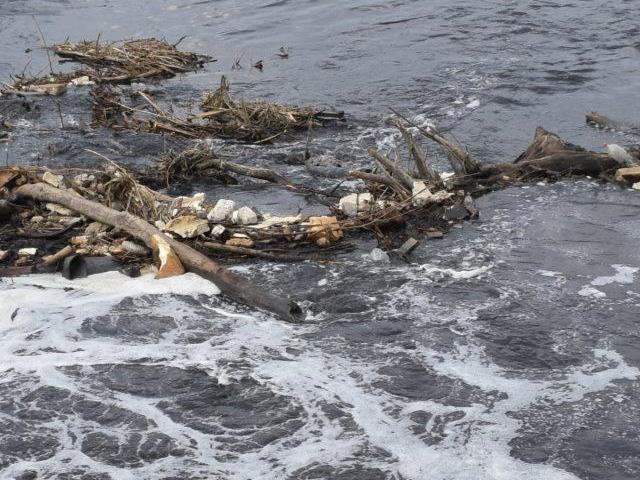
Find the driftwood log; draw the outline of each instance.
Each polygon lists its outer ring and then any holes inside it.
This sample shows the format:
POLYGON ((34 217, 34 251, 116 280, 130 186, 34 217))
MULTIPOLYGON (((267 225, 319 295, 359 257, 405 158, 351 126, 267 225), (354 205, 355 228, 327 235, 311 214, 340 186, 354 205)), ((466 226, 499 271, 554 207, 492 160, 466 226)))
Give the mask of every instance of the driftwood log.
POLYGON ((617 169, 623 166, 605 153, 587 151, 580 147, 565 141, 555 134, 538 127, 535 133, 534 140, 524 152, 512 163, 483 164, 477 173, 457 178, 455 183, 457 187, 462 187, 473 193, 475 186, 479 186, 478 191, 489 189, 502 185, 540 178, 554 178, 573 176, 590 176, 594 178, 613 173, 617 169))
MULTIPOLYGON (((297 323, 303 321, 304 315, 300 307, 283 296, 276 296, 252 284, 246 279, 224 268, 200 252, 176 240, 166 237, 167 241, 177 254, 186 269, 214 283, 224 295, 237 302, 269 311, 286 321, 297 323)), ((28 198, 40 201, 56 203, 102 223, 117 227, 139 239, 152 249, 151 239, 155 235, 162 233, 144 220, 129 213, 117 211, 98 203, 86 199, 66 190, 61 190, 43 183, 23 185, 14 191, 19 198, 28 198)))

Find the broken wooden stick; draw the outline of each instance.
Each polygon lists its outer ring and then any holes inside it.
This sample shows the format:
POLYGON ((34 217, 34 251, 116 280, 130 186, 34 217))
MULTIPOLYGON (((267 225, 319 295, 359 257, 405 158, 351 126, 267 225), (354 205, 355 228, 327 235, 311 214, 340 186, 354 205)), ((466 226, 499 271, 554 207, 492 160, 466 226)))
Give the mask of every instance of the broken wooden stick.
POLYGON ((357 170, 349 172, 349 176, 352 178, 356 178, 367 182, 371 182, 386 185, 390 188, 403 199, 409 197, 407 190, 394 178, 384 172, 384 174, 375 174, 357 170))
POLYGON ((401 183, 404 188, 406 188, 410 193, 413 187, 414 180, 411 176, 390 160, 375 149, 370 147, 368 150, 369 155, 382 167, 383 172, 385 171, 391 175, 401 183))
POLYGON ((421 134, 443 147, 448 155, 449 161, 457 174, 472 174, 478 171, 481 167, 481 163, 474 159, 467 150, 455 142, 448 139, 436 129, 432 127, 424 128, 412 121, 395 110, 391 109, 393 113, 406 122, 417 129, 421 134))
MULTIPOLYGON (((166 237, 167 241, 174 250, 187 270, 195 273, 211 281, 229 298, 240 303, 272 312, 282 319, 290 322, 299 323, 304 319, 304 313, 297 304, 283 296, 275 296, 252 284, 246 279, 224 268, 203 254, 176 240, 166 237)), ((59 204, 102 223, 119 228, 144 242, 148 247, 153 248, 152 236, 163 234, 143 219, 126 212, 117 211, 94 201, 88 200, 66 190, 61 190, 43 183, 22 185, 14 193, 19 197, 59 204)))
POLYGON ((409 150, 409 154, 414 160, 419 176, 423 179, 430 180, 440 184, 441 181, 440 176, 436 171, 429 167, 424 151, 417 142, 409 130, 403 125, 401 121, 396 121, 395 125, 401 133, 409 150))

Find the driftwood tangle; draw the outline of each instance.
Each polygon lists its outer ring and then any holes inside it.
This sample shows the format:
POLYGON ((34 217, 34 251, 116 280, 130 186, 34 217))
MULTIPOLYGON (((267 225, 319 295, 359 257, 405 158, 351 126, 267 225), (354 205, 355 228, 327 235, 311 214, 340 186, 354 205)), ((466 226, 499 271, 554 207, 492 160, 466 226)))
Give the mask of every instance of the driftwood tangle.
MULTIPOLYGON (((223 294, 236 301, 274 313, 284 320, 296 323, 302 321, 304 317, 302 310, 297 304, 282 297, 277 297, 251 284, 248 280, 222 267, 210 258, 182 243, 167 237, 167 241, 177 254, 187 270, 195 273, 213 282, 223 294)), ((117 227, 139 239, 151 248, 153 235, 163 235, 159 230, 140 218, 126 212, 119 212, 103 205, 83 198, 68 191, 58 189, 42 183, 24 185, 16 189, 15 193, 18 197, 34 199, 39 201, 56 203, 102 223, 117 227)))

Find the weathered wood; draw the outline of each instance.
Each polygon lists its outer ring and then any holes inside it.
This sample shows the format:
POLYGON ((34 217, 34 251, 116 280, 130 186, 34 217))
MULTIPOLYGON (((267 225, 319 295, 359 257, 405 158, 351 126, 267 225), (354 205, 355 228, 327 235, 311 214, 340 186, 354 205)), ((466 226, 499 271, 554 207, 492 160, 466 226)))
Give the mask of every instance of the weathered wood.
POLYGON ((383 171, 387 172, 400 182, 404 188, 406 188, 409 192, 412 191, 414 179, 394 163, 375 149, 370 147, 368 150, 369 155, 378 163, 383 167, 383 171))
POLYGON ((230 172, 240 175, 263 180, 279 184, 285 184, 289 183, 282 175, 273 170, 267 168, 251 167, 230 162, 225 161, 220 158, 210 158, 198 165, 199 170, 206 170, 212 168, 230 172))
POLYGON ((367 182, 379 183, 385 185, 389 187, 397 194, 402 198, 407 198, 409 195, 406 189, 396 180, 388 174, 376 174, 360 171, 352 171, 348 174, 351 178, 355 178, 363 180, 367 182))
POLYGON ((636 133, 640 132, 640 127, 635 125, 630 125, 623 122, 612 119, 605 115, 598 112, 590 112, 586 114, 586 124, 592 125, 609 130, 627 133, 636 133))
POLYGON ((513 163, 518 163, 540 158, 555 154, 559 154, 567 152, 585 152, 583 148, 565 141, 555 134, 546 130, 541 127, 537 127, 534 136, 534 140, 529 146, 513 163))
POLYGON ((424 128, 399 113, 395 109, 390 109, 393 113, 406 122, 417 129, 421 134, 438 144, 447 152, 449 161, 452 167, 457 174, 473 174, 480 170, 481 163, 474 159, 468 151, 461 146, 445 137, 443 134, 433 127, 424 128))
MULTIPOLYGON (((247 279, 227 270, 203 254, 180 242, 167 237, 167 241, 177 254, 187 270, 195 273, 213 282, 226 296, 235 301, 272 312, 284 320, 297 323, 305 318, 300 306, 283 296, 276 296, 250 283, 247 279)), ((42 183, 24 185, 15 190, 17 197, 30 198, 41 201, 57 203, 102 223, 117 227, 142 241, 151 248, 153 235, 163 235, 160 231, 142 219, 126 212, 117 211, 98 203, 85 199, 67 191, 58 189, 42 183)))
POLYGON ((397 121, 395 124, 401 133, 408 147, 410 156, 414 159, 418 173, 422 179, 430 180, 440 184, 441 181, 439 174, 434 170, 430 168, 426 159, 426 155, 409 130, 403 125, 401 121, 397 121))

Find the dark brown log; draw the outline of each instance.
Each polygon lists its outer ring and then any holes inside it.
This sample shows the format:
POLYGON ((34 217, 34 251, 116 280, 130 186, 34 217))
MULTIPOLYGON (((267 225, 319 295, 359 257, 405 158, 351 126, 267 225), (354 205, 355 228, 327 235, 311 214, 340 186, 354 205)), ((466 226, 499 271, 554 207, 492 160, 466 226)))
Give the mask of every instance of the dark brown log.
MULTIPOLYGON (((223 294, 235 301, 272 312, 284 320, 297 323, 305 318, 300 306, 283 296, 276 296, 257 287, 244 278, 225 269, 203 254, 176 240, 166 237, 167 241, 177 254, 187 270, 195 273, 213 282, 223 294)), ((95 202, 83 198, 64 190, 60 190, 42 183, 25 185, 15 190, 15 194, 20 197, 59 204, 102 223, 117 227, 142 241, 152 249, 152 235, 163 235, 160 231, 142 219, 126 212, 117 211, 95 202)))
POLYGON ((621 165, 607 155, 593 152, 583 152, 569 151, 564 153, 558 153, 535 159, 523 161, 518 163, 504 163, 483 166, 481 170, 475 175, 461 178, 458 186, 476 183, 485 186, 489 186, 493 184, 517 182, 530 177, 551 177, 556 178, 562 176, 586 176, 597 177, 603 174, 611 173, 621 165))
POLYGON ((202 245, 208 249, 215 251, 217 251, 265 259, 278 262, 296 262, 308 260, 310 257, 297 255, 281 254, 249 248, 229 245, 211 242, 203 242, 202 245))
POLYGON ((541 127, 537 127, 534 136, 534 140, 529 146, 526 151, 521 154, 513 163, 518 163, 540 158, 547 156, 569 152, 585 152, 583 148, 567 142, 562 139, 557 135, 544 129, 541 127))

